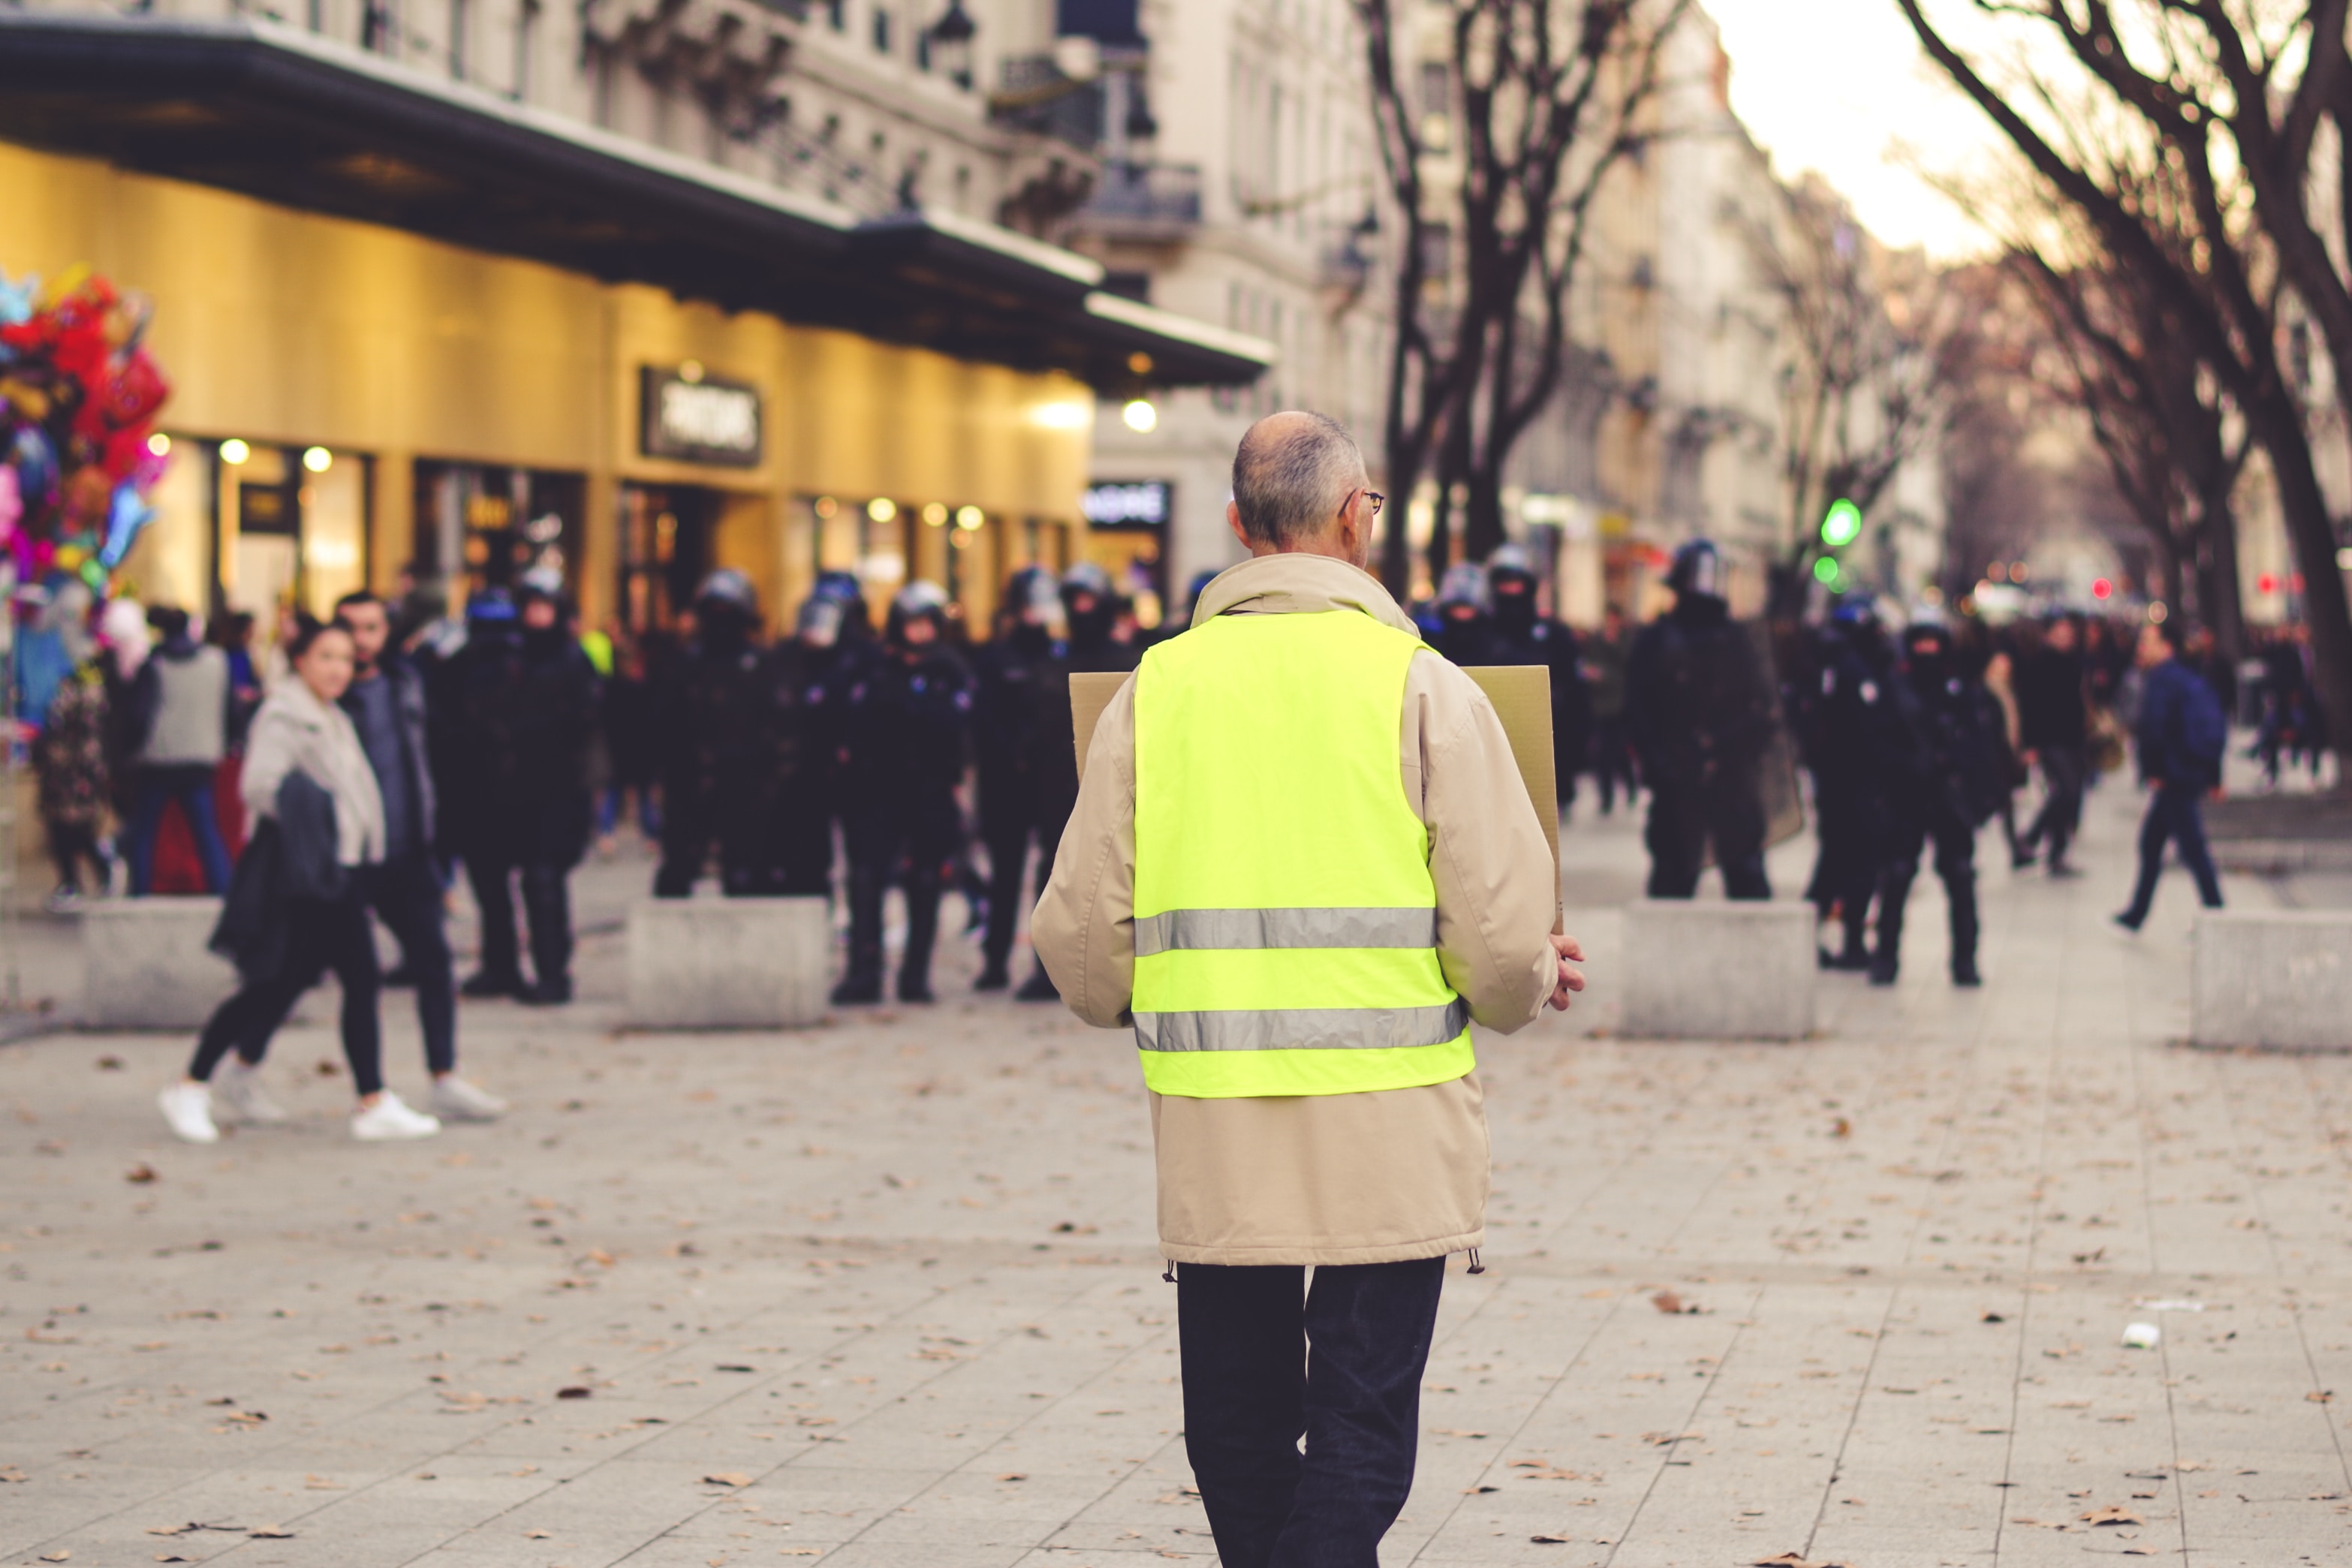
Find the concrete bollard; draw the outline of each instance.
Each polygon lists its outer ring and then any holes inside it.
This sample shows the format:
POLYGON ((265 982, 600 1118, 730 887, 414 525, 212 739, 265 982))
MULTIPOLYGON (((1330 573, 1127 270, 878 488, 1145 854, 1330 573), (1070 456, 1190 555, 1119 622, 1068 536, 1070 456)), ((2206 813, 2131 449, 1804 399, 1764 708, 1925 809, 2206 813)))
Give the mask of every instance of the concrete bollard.
POLYGON ((820 1019, 826 1007, 832 937, 828 902, 821 897, 643 900, 630 907, 625 929, 626 1020, 632 1026, 653 1029, 769 1029, 811 1025, 820 1019))
POLYGON ((2307 1049, 2352 1048, 2352 913, 2330 911, 2204 910, 2195 917, 2192 977, 2192 1040, 2199 1045, 2307 1049))
POLYGON ((151 896, 93 901, 84 905, 79 919, 86 986, 79 1022, 93 1030, 197 1030, 236 985, 235 967, 206 946, 223 907, 218 897, 151 896))
POLYGON ((1706 902, 1643 899, 1626 905, 1624 915, 1622 1035, 1633 1038, 1691 1038, 1718 1040, 1794 1040, 1813 1030, 1816 963, 1813 908, 1804 903, 1706 902))

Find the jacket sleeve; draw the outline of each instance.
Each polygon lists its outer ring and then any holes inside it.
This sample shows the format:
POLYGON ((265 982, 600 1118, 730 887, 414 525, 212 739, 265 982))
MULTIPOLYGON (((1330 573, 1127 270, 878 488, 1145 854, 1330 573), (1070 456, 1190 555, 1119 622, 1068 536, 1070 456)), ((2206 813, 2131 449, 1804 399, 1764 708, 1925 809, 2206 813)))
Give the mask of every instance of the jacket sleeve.
POLYGON ((1041 963, 1075 1015, 1095 1027, 1116 1028, 1130 1023, 1134 970, 1135 780, 1134 679, 1129 678, 1097 720, 1076 804, 1056 850, 1052 875, 1032 916, 1032 940, 1041 963))
POLYGON ((239 777, 239 793, 249 819, 256 821, 277 814, 280 784, 297 766, 294 727, 276 709, 266 704, 258 714, 249 735, 239 777))
POLYGON ((1511 1033, 1537 1019, 1552 990, 1558 965, 1549 939, 1558 911, 1559 874, 1499 718, 1484 693, 1459 669, 1431 654, 1415 659, 1407 700, 1419 703, 1422 814, 1431 836, 1430 866, 1437 899, 1439 960, 1447 982, 1469 1005, 1475 1021, 1498 1032, 1511 1033))

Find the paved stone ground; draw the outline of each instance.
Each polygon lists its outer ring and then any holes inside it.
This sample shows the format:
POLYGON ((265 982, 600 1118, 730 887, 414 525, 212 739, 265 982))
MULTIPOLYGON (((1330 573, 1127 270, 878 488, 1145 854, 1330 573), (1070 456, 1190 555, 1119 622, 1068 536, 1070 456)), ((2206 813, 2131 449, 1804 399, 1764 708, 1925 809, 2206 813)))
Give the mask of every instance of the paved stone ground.
MULTIPOLYGON (((352 1145, 322 999, 278 1042, 273 1073, 299 1122, 199 1150, 167 1142, 152 1102, 187 1046, 168 1037, 49 1036, 0 1051, 0 1175, 10 1196, 0 1270, 0 1563, 580 1568, 826 1562, 948 1568, 1213 1560, 1180 1437, 1172 1297, 1153 1250, 1148 1128, 1130 1055, 1055 1011, 991 999, 848 1016, 790 1037, 616 1034, 617 937, 584 944, 586 1001, 561 1015, 469 1005, 464 1022, 472 1069, 519 1103, 508 1121, 406 1146, 352 1145)), ((1482 1049, 1497 1170, 1486 1274, 1451 1279, 1425 1397, 1421 1474, 1387 1563, 1729 1565, 1790 1553, 1864 1568, 2066 1563, 2127 1554, 2213 1565, 2352 1563, 2352 1493, 2342 1412, 2352 1401, 2352 1228, 2345 1215, 2352 1060, 2186 1051, 2189 886, 2176 873, 2139 939, 2105 925, 2127 879, 2132 800, 2112 783, 2095 799, 2081 883, 1986 872, 1988 987, 1958 995, 1943 983, 1940 898, 1923 882, 1903 984, 1887 992, 1827 976, 1821 1038, 1797 1046, 1655 1044, 1612 1039, 1616 915, 1642 865, 1632 824, 1579 816, 1564 849, 1571 923, 1593 950, 1589 1006, 1482 1049), (2159 1349, 2120 1348, 2131 1322, 2160 1324, 2159 1349)), ((387 1031, 395 1087, 421 1082, 412 1018, 396 999, 387 1031)), ((611 908, 643 869, 627 862, 584 876, 583 904, 611 908)), ((1802 885, 1802 843, 1774 857, 1784 893, 1802 885)), ((71 983, 53 932, 31 967, 71 983)), ((972 956, 957 948, 943 989, 960 998, 972 956)))

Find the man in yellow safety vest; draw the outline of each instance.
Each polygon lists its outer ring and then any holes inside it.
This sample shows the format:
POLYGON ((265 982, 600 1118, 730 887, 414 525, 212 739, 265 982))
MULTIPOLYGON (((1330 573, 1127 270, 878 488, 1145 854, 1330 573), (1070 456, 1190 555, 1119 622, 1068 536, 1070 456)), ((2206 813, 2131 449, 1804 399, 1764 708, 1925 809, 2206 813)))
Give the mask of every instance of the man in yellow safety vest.
POLYGON ((1037 954, 1075 1013, 1097 1027, 1132 1027, 1152 1102, 1161 1246, 1177 1277, 1187 1451, 1226 1568, 1377 1567, 1377 1544, 1405 1502, 1414 1468, 1419 1397, 1447 1255, 1480 1246, 1489 1173, 1486 1132, 1469 1023, 1509 1033, 1583 988, 1574 940, 1551 936, 1558 875, 1496 714, 1470 678, 1422 644, 1412 621, 1365 570, 1381 506, 1355 443, 1327 417, 1291 411, 1258 422, 1235 455, 1228 522, 1252 556, 1202 590, 1188 632, 1153 648, 1097 723, 1078 800, 1032 924, 1037 954))

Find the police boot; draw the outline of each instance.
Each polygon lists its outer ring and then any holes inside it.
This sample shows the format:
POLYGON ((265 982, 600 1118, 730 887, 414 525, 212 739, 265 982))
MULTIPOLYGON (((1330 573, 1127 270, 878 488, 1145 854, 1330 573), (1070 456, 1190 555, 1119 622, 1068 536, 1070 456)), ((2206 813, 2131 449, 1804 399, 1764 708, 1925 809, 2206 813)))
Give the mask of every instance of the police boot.
POLYGON ((1016 994, 1016 999, 1024 1001, 1058 1002, 1061 998, 1058 988, 1040 963, 1028 980, 1024 982, 1016 994))
POLYGON ((882 923, 883 872, 879 866, 853 865, 847 883, 851 915, 847 973, 831 995, 834 1005, 873 1003, 882 1000, 882 923))
POLYGON ((1870 961, 1869 977, 1871 985, 1883 987, 1894 985, 1898 977, 1901 944, 1910 877, 1889 874, 1881 884, 1877 947, 1870 961))
POLYGON ((1975 958, 1979 935, 1979 921, 1973 885, 1966 885, 1950 893, 1951 958, 1951 977, 1956 987, 1975 988, 1982 984, 1975 958))
POLYGON ((1858 972, 1868 970, 1872 965, 1872 958, 1865 941, 1867 902, 1857 907, 1850 904, 1840 906, 1840 915, 1843 930, 1843 947, 1834 956, 1823 950, 1822 957, 1822 967, 1833 971, 1858 972))
POLYGON ((897 998, 903 1003, 928 1003, 935 1000, 929 977, 939 923, 941 882, 937 869, 911 873, 907 883, 908 933, 897 985, 897 998))

